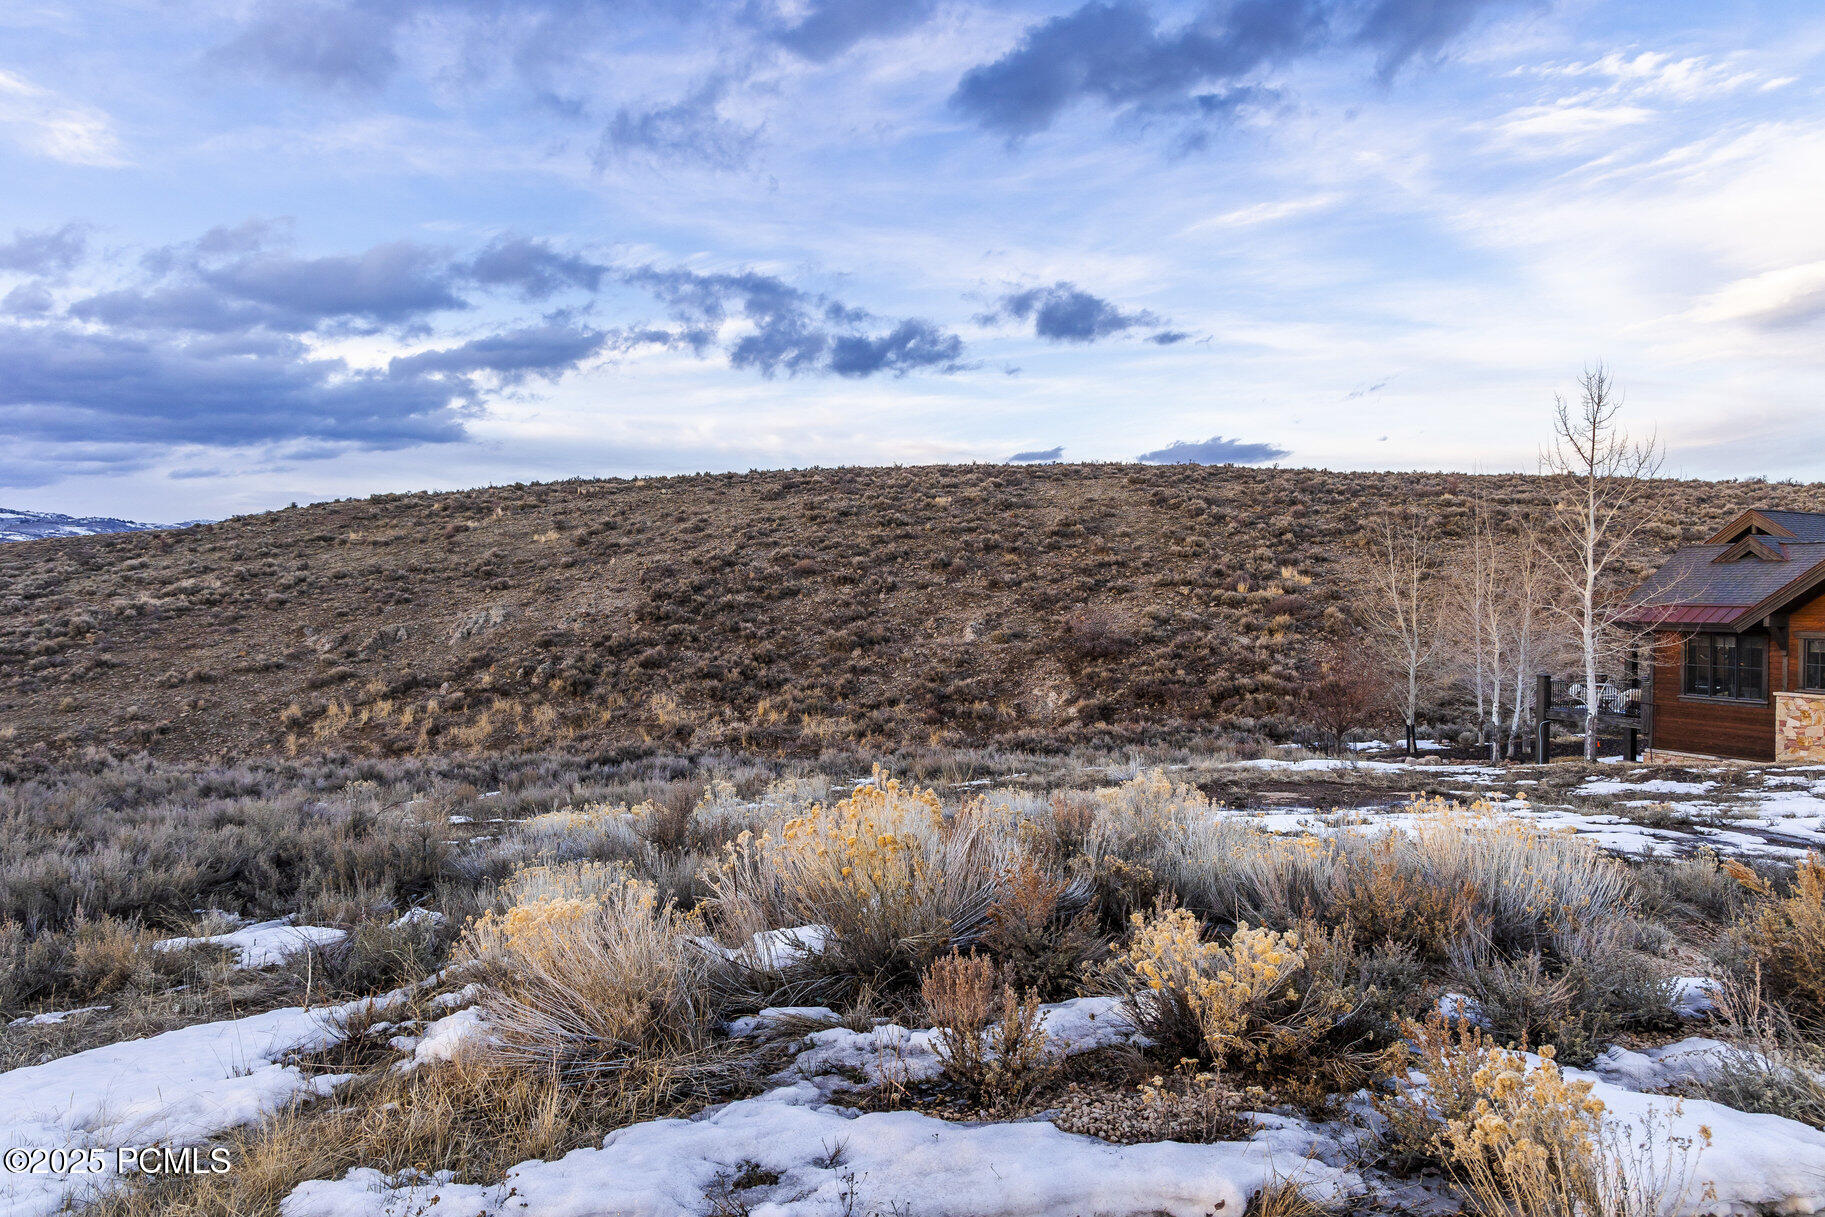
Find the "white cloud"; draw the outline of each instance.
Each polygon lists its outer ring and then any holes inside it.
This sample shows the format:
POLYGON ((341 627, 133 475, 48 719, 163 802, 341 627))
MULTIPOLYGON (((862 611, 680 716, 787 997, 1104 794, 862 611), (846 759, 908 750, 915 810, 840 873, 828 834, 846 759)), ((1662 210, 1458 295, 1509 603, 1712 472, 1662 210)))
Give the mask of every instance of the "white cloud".
POLYGON ((1719 61, 1702 56, 1675 57, 1661 52, 1642 51, 1632 55, 1615 50, 1595 60, 1544 65, 1532 71, 1547 77, 1580 78, 1607 81, 1613 89, 1659 94, 1681 101, 1720 96, 1749 86, 1767 90, 1790 83, 1792 78, 1772 78, 1741 66, 1736 56, 1719 61))
POLYGON ((1654 117, 1653 111, 1637 106, 1592 106, 1569 100, 1553 104, 1522 107, 1505 115, 1494 124, 1494 131, 1501 142, 1516 144, 1538 141, 1549 141, 1560 144, 1610 132, 1618 128, 1644 123, 1654 117))
POLYGON ((68 101, 14 73, 0 70, 0 129, 8 132, 16 143, 31 152, 70 164, 110 167, 125 164, 111 118, 101 110, 68 101))
POLYGON ((1763 327, 1781 328, 1825 320, 1825 260, 1775 269, 1736 280, 1701 302, 1693 311, 1693 316, 1700 321, 1740 321, 1763 327))

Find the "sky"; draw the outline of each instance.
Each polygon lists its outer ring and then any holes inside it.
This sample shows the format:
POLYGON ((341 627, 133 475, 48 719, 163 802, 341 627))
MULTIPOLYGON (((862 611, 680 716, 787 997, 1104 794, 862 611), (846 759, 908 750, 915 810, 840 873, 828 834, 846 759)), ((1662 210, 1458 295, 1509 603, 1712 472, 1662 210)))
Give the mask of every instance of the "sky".
POLYGON ((1555 397, 1602 360, 1626 392, 1626 425, 1661 439, 1674 475, 1825 479, 1825 5, 1668 0, 728 0, 15 0, 0 8, 0 505, 164 521, 208 518, 351 495, 553 479, 848 464, 1142 460, 1497 471, 1535 468, 1555 397))

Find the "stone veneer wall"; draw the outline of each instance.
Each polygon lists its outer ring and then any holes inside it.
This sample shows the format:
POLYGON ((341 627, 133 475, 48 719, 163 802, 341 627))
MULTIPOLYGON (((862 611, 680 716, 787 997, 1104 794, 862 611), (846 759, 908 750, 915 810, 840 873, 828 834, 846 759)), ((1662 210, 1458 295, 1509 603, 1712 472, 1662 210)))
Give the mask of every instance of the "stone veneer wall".
POLYGON ((1825 762, 1825 695, 1813 693, 1778 692, 1774 694, 1776 701, 1776 757, 1778 761, 1825 762))

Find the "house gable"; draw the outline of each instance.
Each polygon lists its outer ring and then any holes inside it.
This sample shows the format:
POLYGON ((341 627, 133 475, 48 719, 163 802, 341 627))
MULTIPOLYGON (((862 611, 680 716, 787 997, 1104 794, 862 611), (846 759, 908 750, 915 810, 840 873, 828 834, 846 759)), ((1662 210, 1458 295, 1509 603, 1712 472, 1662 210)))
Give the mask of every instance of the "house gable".
POLYGON ((1778 523, 1763 511, 1752 509, 1740 514, 1706 541, 1706 545, 1729 545, 1747 536, 1754 535, 1764 535, 1792 539, 1796 537, 1795 533, 1782 524, 1778 523))

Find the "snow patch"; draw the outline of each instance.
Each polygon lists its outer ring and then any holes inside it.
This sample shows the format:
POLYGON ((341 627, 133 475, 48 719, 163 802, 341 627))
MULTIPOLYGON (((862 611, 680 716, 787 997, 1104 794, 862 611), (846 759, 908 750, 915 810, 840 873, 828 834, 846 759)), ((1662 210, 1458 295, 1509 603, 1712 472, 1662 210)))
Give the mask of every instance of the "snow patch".
MULTIPOLYGON (((938 1078, 943 1068, 938 1051, 939 1033, 933 1029, 911 1030, 891 1022, 863 1032, 837 1026, 805 1036, 806 1047, 775 1080, 810 1079, 822 1091, 831 1092, 887 1083, 923 1082, 938 1078)), ((1040 1025, 1047 1038, 1046 1051, 1056 1058, 1122 1043, 1146 1043, 1124 1009, 1121 997, 1100 996, 1079 998, 1040 1007, 1040 1025)))
POLYGON ((1717 1008, 1717 998, 1721 991, 1721 984, 1715 979, 1703 977, 1677 977, 1672 982, 1671 1002, 1676 1012, 1683 1018, 1701 1018, 1714 1013, 1717 1008))
POLYGON ((284 1217, 597 1217, 603 1214, 706 1217, 717 1210, 717 1192, 746 1178, 760 1181, 736 1192, 750 1217, 833 1217, 854 1212, 928 1211, 933 1197, 941 1197, 945 1217, 1026 1217, 1054 1213, 1204 1217, 1213 1212, 1241 1214, 1251 1194, 1280 1178, 1295 1181, 1316 1199, 1338 1201, 1363 1192, 1361 1179, 1342 1165, 1342 1147, 1302 1123, 1278 1120, 1246 1141, 1201 1145, 1166 1142, 1123 1147, 1064 1132, 1043 1121, 969 1126, 911 1112, 861 1113, 825 1103, 817 1088, 805 1082, 719 1107, 696 1118, 659 1120, 615 1131, 597 1148, 578 1149, 557 1160, 521 1163, 498 1185, 464 1185, 425 1179, 391 1180, 371 1169, 357 1168, 340 1180, 302 1183, 281 1204, 284 1217))
POLYGON ((235 953, 237 969, 256 969, 274 966, 299 953, 342 941, 348 936, 345 930, 325 927, 291 925, 286 918, 253 924, 225 934, 198 937, 181 937, 159 940, 153 944, 156 950, 167 951, 209 945, 227 947, 235 953))
MULTIPOLYGON (((286 1008, 248 1017, 194 1025, 143 1039, 109 1045, 0 1074, 0 1149, 77 1149, 95 1147, 196 1144, 230 1128, 248 1123, 299 1095, 325 1095, 347 1075, 310 1075, 280 1061, 289 1055, 321 1050, 342 1040, 351 1017, 398 1002, 402 992, 327 1008, 286 1008)), ((112 1184, 111 1175, 0 1173, 0 1212, 9 1217, 37 1217, 62 1210, 66 1196, 91 1197, 112 1184)))
POLYGON ((70 1018, 87 1014, 109 1010, 113 1006, 104 1004, 81 1007, 63 1011, 45 1012, 13 1019, 8 1023, 8 1027, 16 1027, 60 1024, 70 1018))
POLYGON ((740 947, 726 947, 707 936, 693 937, 692 942, 706 953, 754 968, 781 971, 822 953, 828 946, 832 931, 826 926, 814 924, 758 932, 740 947))

